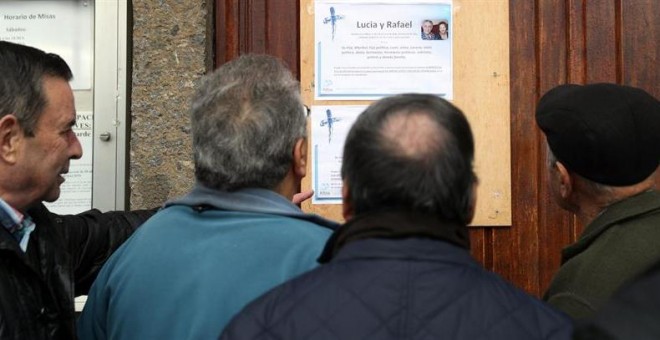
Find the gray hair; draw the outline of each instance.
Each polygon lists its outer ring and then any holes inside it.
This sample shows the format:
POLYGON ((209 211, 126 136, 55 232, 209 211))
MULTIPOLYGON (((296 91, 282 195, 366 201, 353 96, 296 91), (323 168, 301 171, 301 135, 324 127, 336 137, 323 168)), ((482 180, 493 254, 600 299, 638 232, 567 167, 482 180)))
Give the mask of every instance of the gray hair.
MULTIPOLYGON (((600 197, 604 201, 609 202, 613 202, 617 200, 615 191, 616 189, 615 187, 595 182, 580 175, 573 171, 568 170, 571 174, 581 179, 584 184, 584 187, 588 194, 593 197, 600 197)), ((556 162, 562 162, 558 160, 548 145, 547 147, 547 160, 548 166, 552 167, 556 166, 556 162)))
POLYGON ((72 80, 72 72, 64 60, 56 54, 48 53, 35 48, 0 40, 0 118, 13 113, 26 136, 34 136, 34 132, 38 120, 46 104, 46 100, 42 85, 43 78, 49 76, 63 79, 67 81, 72 80))
POLYGON ((247 187, 273 189, 283 180, 291 167, 294 145, 298 139, 306 137, 306 118, 299 91, 299 84, 281 61, 272 56, 247 54, 225 64, 204 78, 193 99, 192 108, 192 130, 196 180, 205 186, 218 190, 231 191, 247 187))

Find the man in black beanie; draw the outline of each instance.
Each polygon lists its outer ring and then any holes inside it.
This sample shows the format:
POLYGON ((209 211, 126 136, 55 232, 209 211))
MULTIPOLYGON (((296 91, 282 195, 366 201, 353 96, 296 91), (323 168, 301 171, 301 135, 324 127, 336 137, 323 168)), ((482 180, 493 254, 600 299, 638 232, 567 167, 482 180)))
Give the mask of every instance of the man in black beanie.
POLYGON ((549 182, 552 195, 561 207, 575 214, 578 222, 586 228, 577 241, 563 250, 561 266, 544 297, 546 301, 577 319, 588 317, 602 306, 619 287, 637 276, 660 259, 660 192, 655 190, 655 177, 660 160, 660 102, 642 89, 612 84, 594 84, 590 85, 561 85, 551 90, 540 99, 535 120, 547 138, 549 182))

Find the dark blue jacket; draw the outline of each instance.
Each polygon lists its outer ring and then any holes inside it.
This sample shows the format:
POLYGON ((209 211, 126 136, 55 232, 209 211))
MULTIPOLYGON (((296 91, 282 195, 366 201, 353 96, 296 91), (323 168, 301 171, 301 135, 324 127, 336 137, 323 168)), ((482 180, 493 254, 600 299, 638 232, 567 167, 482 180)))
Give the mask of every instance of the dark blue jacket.
MULTIPOLYGON (((350 241, 340 248, 330 262, 269 292, 246 307, 225 329, 221 339, 474 339, 569 339, 572 328, 570 320, 562 313, 521 291, 494 274, 485 270, 473 259, 465 248, 434 237, 405 237, 396 234, 396 238, 369 237, 350 241)), ((328 243, 338 240, 334 236, 328 243)), ((344 225, 338 233, 348 228, 344 225)))

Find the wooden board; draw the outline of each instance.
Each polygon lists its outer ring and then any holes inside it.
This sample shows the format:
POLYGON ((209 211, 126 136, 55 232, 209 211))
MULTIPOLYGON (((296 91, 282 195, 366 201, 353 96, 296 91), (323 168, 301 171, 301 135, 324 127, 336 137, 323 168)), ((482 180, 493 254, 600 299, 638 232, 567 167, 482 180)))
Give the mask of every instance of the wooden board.
MULTIPOLYGON (((477 212, 472 226, 511 226, 511 166, 510 119, 509 24, 509 2, 504 0, 492 1, 464 0, 454 0, 453 5, 453 46, 454 104, 461 108, 469 119, 475 138, 475 169, 479 179, 477 212)), ((314 101, 314 0, 300 0, 300 64, 302 97, 306 105, 366 105, 369 101, 314 101)), ((302 204, 303 210, 316 213, 338 221, 342 220, 341 205, 327 205, 313 204, 308 200, 302 204)), ((311 178, 309 174, 303 181, 302 190, 311 189, 311 178)), ((311 166, 307 173, 311 174, 311 166)))

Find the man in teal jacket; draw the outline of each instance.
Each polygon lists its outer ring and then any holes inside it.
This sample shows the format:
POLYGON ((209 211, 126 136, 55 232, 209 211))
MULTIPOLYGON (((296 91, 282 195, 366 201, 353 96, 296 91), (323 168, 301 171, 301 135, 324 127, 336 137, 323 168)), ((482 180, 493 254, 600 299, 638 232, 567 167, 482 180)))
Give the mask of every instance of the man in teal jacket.
POLYGON ((660 160, 660 102, 641 89, 611 84, 563 85, 548 92, 540 101, 536 115, 537 123, 546 135, 549 148, 549 178, 552 195, 563 208, 575 214, 580 224, 586 227, 577 242, 564 249, 562 255, 562 265, 544 296, 547 301, 577 319, 588 317, 601 307, 620 286, 637 276, 660 259, 660 192, 655 190, 655 178, 660 160))
POLYGON ((306 172, 306 112, 300 98, 298 83, 280 61, 269 56, 246 55, 224 65, 204 79, 192 102, 192 128, 196 185, 188 195, 170 202, 123 245, 111 258, 101 271, 91 290, 87 303, 78 323, 79 336, 84 339, 209 339, 217 336, 231 317, 250 301, 272 287, 316 266, 316 260, 336 223, 303 213, 291 200, 306 172))

